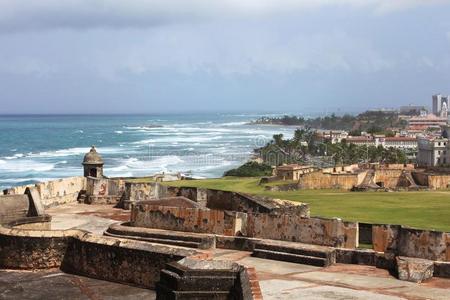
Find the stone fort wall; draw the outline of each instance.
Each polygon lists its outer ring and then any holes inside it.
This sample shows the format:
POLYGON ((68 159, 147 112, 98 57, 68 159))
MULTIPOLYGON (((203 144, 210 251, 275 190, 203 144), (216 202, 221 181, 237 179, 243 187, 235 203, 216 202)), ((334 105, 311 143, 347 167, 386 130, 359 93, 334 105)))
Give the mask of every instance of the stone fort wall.
POLYGON ((148 202, 142 203, 138 202, 132 207, 131 220, 131 225, 137 227, 160 229, 231 236, 241 236, 253 238, 271 239, 307 243, 319 245, 349 248, 356 248, 358 244, 358 223, 346 222, 339 219, 311 218, 293 213, 248 213, 200 208, 156 206, 148 202))
POLYGON ((17 195, 24 194, 26 189, 36 187, 41 199, 42 203, 46 208, 63 204, 68 203, 76 202, 78 198, 80 191, 86 189, 86 178, 81 176, 77 177, 72 177, 39 183, 31 185, 19 186, 4 190, 4 194, 13 195, 17 195))
POLYGON ((365 172, 359 173, 341 173, 337 174, 329 173, 325 173, 321 171, 318 171, 310 173, 301 176, 298 182, 299 188, 304 189, 342 189, 349 190, 360 183, 361 183, 365 176, 365 172))
POLYGON ((143 242, 105 237, 98 237, 86 232, 78 230, 54 231, 28 230, 0 227, 0 269, 41 269, 60 268, 67 272, 105 280, 118 282, 148 288, 154 288, 159 279, 160 270, 164 268, 166 263, 178 260, 188 256, 201 255, 201 251, 172 246, 152 244, 143 242))
POLYGON ((405 227, 400 225, 379 224, 379 225, 372 225, 372 237, 374 250, 381 252, 389 252, 403 256, 414 257, 438 261, 450 261, 450 233, 430 230, 423 230, 405 227))

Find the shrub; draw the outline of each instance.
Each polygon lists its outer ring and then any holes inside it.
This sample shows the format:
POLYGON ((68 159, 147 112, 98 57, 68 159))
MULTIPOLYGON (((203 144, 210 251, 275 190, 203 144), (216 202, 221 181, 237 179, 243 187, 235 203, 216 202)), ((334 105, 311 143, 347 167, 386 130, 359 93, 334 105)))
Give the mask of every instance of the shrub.
POLYGON ((255 162, 251 161, 252 162, 248 162, 241 166, 237 168, 229 170, 224 173, 224 176, 248 177, 252 177, 271 176, 272 174, 272 167, 268 165, 255 162))

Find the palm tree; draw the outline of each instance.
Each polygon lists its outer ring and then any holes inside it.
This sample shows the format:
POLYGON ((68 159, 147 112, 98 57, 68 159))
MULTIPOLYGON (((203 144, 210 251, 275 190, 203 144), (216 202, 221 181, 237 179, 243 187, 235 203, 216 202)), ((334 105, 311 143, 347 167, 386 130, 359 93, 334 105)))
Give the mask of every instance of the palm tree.
POLYGON ((274 136, 273 134, 273 139, 275 143, 275 145, 280 146, 278 147, 283 147, 283 136, 284 138, 283 134, 275 134, 274 136))

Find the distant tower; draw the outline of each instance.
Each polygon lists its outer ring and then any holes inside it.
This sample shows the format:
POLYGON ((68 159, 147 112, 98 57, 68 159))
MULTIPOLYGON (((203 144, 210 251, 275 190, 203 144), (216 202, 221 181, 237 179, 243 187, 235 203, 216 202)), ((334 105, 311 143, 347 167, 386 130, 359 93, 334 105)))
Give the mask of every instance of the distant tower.
POLYGON ((444 96, 440 94, 438 94, 432 96, 432 112, 435 116, 446 117, 448 110, 450 102, 450 96, 444 96), (445 108, 444 106, 445 103, 445 108))
POLYGON ((103 167, 104 163, 102 158, 97 152, 94 145, 92 147, 88 153, 84 156, 84 159, 82 164, 84 168, 84 176, 87 177, 92 177, 99 178, 103 177, 103 167))
POLYGON ((447 118, 448 114, 448 107, 446 102, 443 102, 441 107, 440 116, 442 118, 447 118))

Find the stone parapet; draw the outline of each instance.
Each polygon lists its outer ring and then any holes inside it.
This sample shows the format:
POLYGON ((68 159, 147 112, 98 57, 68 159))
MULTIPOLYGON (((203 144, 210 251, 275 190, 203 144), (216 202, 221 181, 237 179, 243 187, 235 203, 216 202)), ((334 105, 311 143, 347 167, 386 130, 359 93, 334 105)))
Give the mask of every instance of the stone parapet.
POLYGON ((13 269, 26 269, 30 270, 37 269, 62 268, 64 271, 104 280, 114 281, 149 288, 153 288, 159 279, 159 273, 166 263, 178 260, 188 256, 204 254, 198 250, 166 245, 162 245, 109 237, 97 237, 87 232, 79 230, 52 231, 48 230, 29 230, 0 227, 0 268, 13 269))
POLYGON ((79 193, 86 188, 86 177, 72 177, 49 181, 38 183, 31 185, 19 186, 4 190, 4 194, 11 195, 19 195, 24 194, 27 188, 37 188, 37 193, 41 199, 43 208, 46 208, 68 203, 76 202, 78 198, 79 193))
POLYGON ((372 235, 374 250, 381 252, 389 252, 397 255, 413 257, 438 261, 450 261, 450 233, 430 230, 421 230, 398 225, 377 224, 372 226, 372 235))

